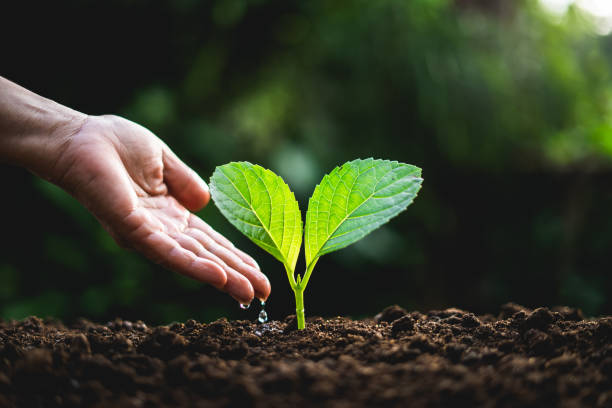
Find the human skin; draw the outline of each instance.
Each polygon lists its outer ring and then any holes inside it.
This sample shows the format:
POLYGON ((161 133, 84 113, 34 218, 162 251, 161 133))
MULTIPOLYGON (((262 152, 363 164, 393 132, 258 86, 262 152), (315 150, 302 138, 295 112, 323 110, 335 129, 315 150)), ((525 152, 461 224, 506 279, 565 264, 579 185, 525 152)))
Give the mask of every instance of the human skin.
POLYGON ((254 297, 264 300, 269 296, 271 288, 268 280, 255 261, 193 213, 201 209, 208 203, 210 196, 206 183, 174 154, 167 145, 147 129, 126 119, 114 115, 96 116, 86 115, 35 94, 0 76, 0 160, 20 166, 64 189, 84 205, 98 220, 121 247, 133 249, 171 270, 211 285, 227 293, 241 303, 250 303, 254 297))

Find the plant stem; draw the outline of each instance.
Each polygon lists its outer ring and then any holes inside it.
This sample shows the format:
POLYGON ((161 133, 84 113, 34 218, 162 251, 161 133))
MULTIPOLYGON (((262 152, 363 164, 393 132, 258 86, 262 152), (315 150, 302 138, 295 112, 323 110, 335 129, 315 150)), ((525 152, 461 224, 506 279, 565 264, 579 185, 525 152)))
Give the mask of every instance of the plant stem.
POLYGON ((310 278, 313 269, 317 262, 319 258, 318 257, 311 261, 311 262, 307 267, 306 273, 305 273, 303 278, 299 284, 305 288, 310 278))
POLYGON ((298 329, 301 330, 305 328, 305 312, 303 298, 303 293, 305 289, 313 269, 318 259, 317 256, 308 266, 305 274, 302 279, 298 273, 298 277, 297 282, 294 278, 293 275, 287 267, 286 268, 289 278, 291 286, 294 291, 296 302, 296 316, 298 325, 298 329))
POLYGON ((305 328, 305 314, 303 298, 303 293, 305 288, 303 287, 295 286, 294 290, 296 305, 296 314, 298 329, 301 330, 305 328))

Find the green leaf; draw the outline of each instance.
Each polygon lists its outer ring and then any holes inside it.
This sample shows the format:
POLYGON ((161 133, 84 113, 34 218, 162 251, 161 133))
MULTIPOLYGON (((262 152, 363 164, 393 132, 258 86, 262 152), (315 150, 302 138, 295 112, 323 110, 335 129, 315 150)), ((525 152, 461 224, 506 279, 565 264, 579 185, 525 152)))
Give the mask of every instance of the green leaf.
POLYGON ((295 197, 283 179, 271 171, 247 162, 232 162, 216 168, 210 180, 210 187, 211 195, 216 205, 224 216, 239 230, 256 244, 271 254, 293 272, 299 254, 302 238, 302 223, 301 214, 295 197))
POLYGON ((368 158, 364 160, 358 159, 337 167, 318 184, 310 200, 306 216, 305 233, 305 243, 306 261, 308 266, 323 255, 345 247, 357 241, 407 208, 415 198, 421 186, 422 181, 420 168, 400 162, 368 158))

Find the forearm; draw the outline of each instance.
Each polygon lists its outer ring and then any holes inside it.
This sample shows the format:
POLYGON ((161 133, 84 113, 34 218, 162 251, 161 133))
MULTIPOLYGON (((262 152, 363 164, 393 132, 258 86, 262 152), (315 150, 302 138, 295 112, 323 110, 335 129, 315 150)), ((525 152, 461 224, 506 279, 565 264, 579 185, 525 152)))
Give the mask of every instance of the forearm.
POLYGON ((43 177, 48 178, 52 176, 54 165, 61 153, 63 147, 68 141, 71 135, 75 134, 86 120, 87 116, 36 94, 0 76, 0 161, 6 162, 22 166, 43 177))

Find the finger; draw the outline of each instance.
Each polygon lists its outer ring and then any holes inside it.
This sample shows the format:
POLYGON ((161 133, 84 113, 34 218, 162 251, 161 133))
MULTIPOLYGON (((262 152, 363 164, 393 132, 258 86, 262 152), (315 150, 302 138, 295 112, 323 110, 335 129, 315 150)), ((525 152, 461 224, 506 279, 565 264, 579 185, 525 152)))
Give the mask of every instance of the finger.
POLYGON ((251 283, 245 276, 228 265, 221 259, 202 246, 196 239, 184 234, 179 234, 176 238, 177 243, 187 250, 191 251, 199 257, 214 262, 223 268, 226 273, 227 279, 225 286, 219 289, 226 292, 239 302, 245 304, 249 304, 255 295, 253 287, 251 283))
POLYGON ((204 248, 209 252, 217 257, 234 270, 246 277, 250 282, 257 298, 265 301, 270 296, 271 288, 268 278, 258 269, 246 263, 234 252, 220 245, 201 230, 194 228, 187 228, 184 233, 196 240, 204 248))
POLYGON ((218 243, 219 245, 228 249, 235 253, 243 261, 259 270, 261 269, 255 260, 251 257, 242 251, 237 248, 226 238, 211 227, 205 222, 200 218, 195 215, 191 215, 189 219, 188 227, 201 230, 208 236, 218 243))
POLYGON ((208 187, 204 181, 190 168, 179 159, 169 148, 165 147, 163 155, 164 173, 164 181, 168 187, 170 195, 174 196, 178 201, 188 209, 193 212, 198 211, 204 207, 210 199, 210 195, 208 187))
POLYGON ((226 286, 228 278, 224 269, 213 261, 196 256, 193 252, 187 250, 180 246, 178 242, 170 237, 166 234, 159 232, 153 232, 146 237, 138 246, 141 251, 152 260, 161 264, 171 270, 200 281, 208 283, 215 287, 220 288, 226 286))

